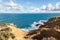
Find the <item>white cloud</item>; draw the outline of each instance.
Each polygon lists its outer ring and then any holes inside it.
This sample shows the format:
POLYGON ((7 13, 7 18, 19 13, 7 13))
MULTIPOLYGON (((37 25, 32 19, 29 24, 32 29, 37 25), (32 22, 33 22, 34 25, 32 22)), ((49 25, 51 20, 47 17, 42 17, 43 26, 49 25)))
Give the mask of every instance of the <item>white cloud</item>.
POLYGON ((47 7, 47 10, 51 11, 55 9, 54 8, 52 4, 50 2, 47 7))
MULTIPOLYGON (((19 12, 19 13, 40 13, 40 12, 55 11, 56 9, 60 9, 60 2, 56 3, 55 7, 50 3, 48 5, 44 5, 40 7, 33 7, 33 6, 29 7, 26 8, 23 6, 22 5, 15 3, 15 0, 11 0, 9 2, 3 2, 2 0, 0 0, 0 12, 11 12, 11 13, 15 13, 16 12, 18 13, 19 12), (2 3, 1 2, 2 2, 2 3), (55 9, 55 10, 54 9, 55 9)), ((30 2, 27 2, 27 4, 32 4, 30 2)), ((57 10, 60 11, 60 10, 57 10)))
POLYGON ((60 9, 60 2, 59 2, 57 3, 56 4, 56 9, 60 9))
POLYGON ((16 4, 12 1, 5 3, 10 6, 16 6, 18 4, 16 4))
POLYGON ((3 4, 0 4, 0 12, 4 12, 5 7, 4 6, 3 4))
POLYGON ((57 3, 55 4, 57 5, 53 5, 50 3, 47 5, 43 5, 41 8, 40 6, 41 12, 55 12, 60 11, 60 2, 59 2, 57 3))
POLYGON ((33 12, 37 13, 40 12, 40 8, 32 7, 32 6, 29 8, 28 9, 29 12, 33 12))
POLYGON ((40 12, 46 12, 46 10, 47 6, 45 5, 44 5, 40 7, 40 12))
POLYGON ((46 5, 43 5, 42 8, 43 9, 45 10, 46 9, 46 5))
POLYGON ((5 2, 4 4, 0 4, 0 12, 4 11, 2 12, 23 12, 24 11, 24 7, 22 5, 18 4, 14 3, 16 2, 11 1, 9 2, 5 2), (1 10, 2 10, 2 11, 1 11, 1 10))

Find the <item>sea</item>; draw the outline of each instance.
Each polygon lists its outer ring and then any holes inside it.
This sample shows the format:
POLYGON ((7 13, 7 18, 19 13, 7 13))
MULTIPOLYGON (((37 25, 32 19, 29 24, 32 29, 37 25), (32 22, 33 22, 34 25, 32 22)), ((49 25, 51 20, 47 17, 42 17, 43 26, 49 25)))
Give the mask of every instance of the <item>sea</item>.
POLYGON ((51 18, 56 16, 60 16, 60 14, 58 13, 34 13, 36 14, 30 13, 32 14, 28 13, 23 14, 25 13, 0 13, 0 22, 12 23, 16 25, 17 27, 22 29, 23 30, 27 31, 36 29, 38 27, 34 27, 32 24, 39 22, 42 23, 39 21, 43 20, 47 21, 51 18))

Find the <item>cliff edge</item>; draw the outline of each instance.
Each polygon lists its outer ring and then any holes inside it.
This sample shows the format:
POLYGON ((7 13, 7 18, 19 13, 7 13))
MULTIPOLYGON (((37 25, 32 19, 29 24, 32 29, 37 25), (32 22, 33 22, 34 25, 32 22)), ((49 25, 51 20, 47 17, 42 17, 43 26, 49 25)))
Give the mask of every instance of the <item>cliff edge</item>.
MULTIPOLYGON (((0 23, 0 40, 60 40, 60 16, 58 16, 56 17, 50 18, 46 23, 45 21, 43 26, 42 24, 38 29, 32 30, 28 32, 21 30, 23 29, 17 28, 17 26, 12 23, 0 23)), ((37 27, 39 24, 36 24, 37 27)))
MULTIPOLYGON (((60 16, 55 17, 51 18, 46 22, 45 21, 44 25, 41 25, 38 29, 30 31, 25 37, 25 38, 29 39, 27 38, 31 38, 33 40, 60 40, 60 16)), ((39 24, 36 24, 37 27, 39 24)))
POLYGON ((24 36, 28 33, 24 31, 16 27, 17 26, 12 23, 0 23, 0 40, 25 40, 24 36))

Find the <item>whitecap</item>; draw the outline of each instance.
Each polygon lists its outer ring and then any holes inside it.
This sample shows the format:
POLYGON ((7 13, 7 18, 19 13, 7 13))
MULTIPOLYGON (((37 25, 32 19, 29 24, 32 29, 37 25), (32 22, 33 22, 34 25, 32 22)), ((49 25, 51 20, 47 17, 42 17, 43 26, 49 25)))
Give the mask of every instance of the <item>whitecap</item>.
POLYGON ((45 20, 41 20, 37 22, 33 22, 30 26, 31 27, 26 28, 24 28, 21 30, 27 31, 27 32, 31 30, 37 29, 42 25, 44 25, 44 22, 48 22, 45 20), (41 24, 37 26, 36 27, 37 24, 41 24))

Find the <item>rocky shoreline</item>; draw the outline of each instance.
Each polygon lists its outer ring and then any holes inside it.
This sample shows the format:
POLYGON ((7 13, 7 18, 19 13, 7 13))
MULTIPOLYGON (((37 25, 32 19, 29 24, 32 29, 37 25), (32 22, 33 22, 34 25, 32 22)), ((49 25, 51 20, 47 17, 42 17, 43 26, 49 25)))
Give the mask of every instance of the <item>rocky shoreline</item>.
MULTIPOLYGON (((30 31, 26 36, 25 38, 28 38, 26 39, 31 38, 34 40, 60 40, 60 16, 58 16, 56 17, 51 18, 46 22, 43 24, 45 25, 41 25, 38 29, 30 31)), ((40 24, 35 25, 38 26, 40 24)))
MULTIPOLYGON (((60 40, 60 16, 55 17, 51 18, 46 22, 45 21, 44 25, 41 25, 38 29, 32 30, 28 32, 25 31, 19 28, 17 28, 17 26, 12 23, 0 23, 0 40, 60 40)), ((36 26, 39 26, 41 24, 36 24, 36 26)))

